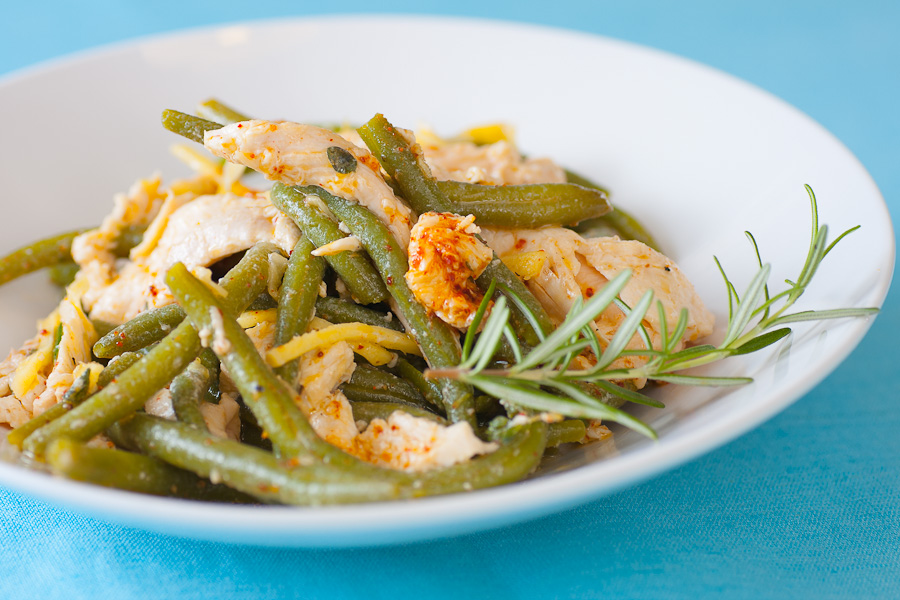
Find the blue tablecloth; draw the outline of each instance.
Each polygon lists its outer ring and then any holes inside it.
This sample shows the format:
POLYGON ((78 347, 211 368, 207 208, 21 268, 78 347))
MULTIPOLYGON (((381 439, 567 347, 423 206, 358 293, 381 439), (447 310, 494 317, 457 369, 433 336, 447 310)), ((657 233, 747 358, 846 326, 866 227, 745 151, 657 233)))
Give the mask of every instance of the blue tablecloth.
MULTIPOLYGON (((872 331, 844 364, 812 392, 765 425, 703 458, 634 488, 543 519, 495 531, 398 547, 340 550, 275 550, 190 541, 111 525, 57 509, 12 492, 0 490, 0 590, 6 598, 354 598, 411 597, 434 598, 900 598, 900 420, 896 336, 900 329, 900 303, 893 293, 872 331)), ((847 2, 763 0, 733 2, 648 0, 544 3, 498 2, 423 3, 399 1, 382 3, 379 10, 501 18, 567 27, 634 41, 696 59, 753 82, 799 107, 839 137, 871 172, 895 215, 900 207, 900 3, 889 0, 847 2)), ((252 5, 217 2, 84 2, 7 3, 2 10, 4 26, 0 42, 0 74, 79 49, 170 29, 246 19, 331 12, 373 12, 379 4, 354 0, 313 8, 282 0, 252 5)))

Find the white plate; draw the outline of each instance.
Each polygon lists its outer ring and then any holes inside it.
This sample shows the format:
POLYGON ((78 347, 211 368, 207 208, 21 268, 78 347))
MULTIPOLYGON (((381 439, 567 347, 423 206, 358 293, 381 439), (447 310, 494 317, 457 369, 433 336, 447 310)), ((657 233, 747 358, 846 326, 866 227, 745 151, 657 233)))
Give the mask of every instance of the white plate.
MULTIPOLYGON (((885 205, 869 175, 842 144, 800 112, 746 83, 692 62, 627 43, 565 31, 496 22, 430 18, 364 17, 285 20, 199 30, 131 42, 20 72, 0 82, 0 114, 7 115, 0 153, 7 204, 2 229, 2 251, 47 234, 97 222, 109 210, 112 195, 159 168, 170 179, 187 173, 166 151, 174 137, 158 125, 160 111, 167 107, 189 111, 201 100, 214 95, 254 115, 310 121, 364 121, 377 111, 405 127, 426 123, 447 134, 473 124, 502 120, 515 125, 521 147, 531 155, 546 155, 610 187, 615 201, 637 215, 651 228, 724 323, 725 292, 711 256, 718 254, 736 281, 746 283, 754 268, 754 256, 742 232, 752 230, 773 267, 772 283, 796 276, 806 254, 810 207, 802 184, 810 183, 818 194, 821 218, 836 232, 860 223, 863 232, 850 236, 829 256, 799 308, 881 306, 893 271, 894 239, 885 205)), ((318 509, 214 506, 128 494, 50 478, 7 464, 0 464, 0 484, 100 518, 182 536, 270 545, 333 546, 404 542, 489 528, 542 515, 606 494, 678 465, 751 429, 808 391, 838 365, 862 338, 871 320, 855 320, 798 328, 790 344, 720 365, 713 372, 752 375, 756 383, 736 390, 660 389, 668 409, 637 411, 661 433, 657 443, 620 431, 613 442, 586 447, 551 461, 541 476, 520 484, 468 494, 406 502, 318 509)), ((32 334, 34 320, 50 311, 55 300, 39 275, 0 289, 1 345, 15 345, 32 334)))

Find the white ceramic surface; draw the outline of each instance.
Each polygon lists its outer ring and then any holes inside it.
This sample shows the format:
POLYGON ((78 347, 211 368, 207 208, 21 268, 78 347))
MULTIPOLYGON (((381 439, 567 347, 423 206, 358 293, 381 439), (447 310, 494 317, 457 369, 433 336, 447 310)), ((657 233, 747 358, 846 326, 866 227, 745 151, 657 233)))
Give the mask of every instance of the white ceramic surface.
MULTIPOLYGON (((640 217, 687 274, 723 324, 726 307, 723 285, 711 258, 715 252, 736 282, 747 283, 755 263, 743 231, 752 230, 773 270, 771 283, 795 276, 806 254, 810 213, 803 183, 817 190, 822 220, 835 232, 863 225, 830 255, 798 309, 881 305, 893 272, 894 238, 886 208, 871 177, 841 143, 800 112, 750 85, 700 65, 639 46, 578 33, 507 23, 440 18, 361 17, 287 20, 205 29, 134 41, 27 69, 0 80, 0 114, 7 115, 0 155, 5 198, 0 252, 44 235, 98 222, 111 206, 112 195, 158 169, 171 179, 187 173, 166 151, 174 138, 157 124, 163 107, 191 111, 197 102, 214 95, 254 115, 303 121, 363 121, 380 111, 399 126, 425 123, 448 135, 476 123, 502 121, 515 125, 521 148, 530 155, 547 155, 611 188, 614 201, 640 217), (374 44, 367 53, 345 40, 374 44), (371 35, 373 24, 393 35, 371 35)), ((854 320, 797 328, 792 339, 766 353, 729 360, 709 372, 753 375, 754 384, 729 390, 661 389, 656 395, 669 405, 665 410, 635 410, 661 433, 658 443, 618 430, 614 442, 585 447, 548 461, 538 476, 520 484, 468 494, 406 502, 316 509, 214 506, 128 494, 55 479, 0 462, 0 485, 111 521, 195 538, 285 546, 342 546, 405 542, 484 529, 547 514, 609 493, 676 466, 751 429, 808 391, 838 365, 861 339, 872 320, 854 320)), ((14 346, 33 333, 33 322, 52 308, 55 296, 39 275, 0 288, 0 346, 14 346)))

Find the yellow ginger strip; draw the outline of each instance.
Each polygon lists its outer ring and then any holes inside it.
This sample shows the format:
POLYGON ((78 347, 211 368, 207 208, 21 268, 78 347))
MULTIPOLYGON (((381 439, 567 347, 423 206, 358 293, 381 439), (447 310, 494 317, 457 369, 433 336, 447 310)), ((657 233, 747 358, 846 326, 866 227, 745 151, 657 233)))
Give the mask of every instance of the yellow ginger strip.
POLYGON ((541 250, 524 252, 509 254, 501 258, 502 262, 521 279, 525 280, 529 280, 540 274, 547 261, 547 257, 545 251, 541 250))
POLYGON ((370 344, 365 342, 351 341, 349 343, 353 351, 361 356, 374 366, 379 366, 391 363, 397 358, 396 354, 389 351, 382 346, 375 344, 370 344))
POLYGON ((17 398, 23 398, 35 384, 40 372, 51 365, 54 341, 54 333, 59 323, 59 315, 58 310, 54 310, 49 316, 39 322, 40 340, 38 348, 18 366, 10 383, 10 388, 17 398))
POLYGON ((273 308, 270 309, 246 311, 239 316, 237 320, 238 324, 244 329, 248 329, 265 322, 275 322, 277 315, 277 309, 273 308))
POLYGON ((221 161, 213 158, 205 151, 201 152, 189 145, 178 144, 171 147, 172 154, 192 169, 201 174, 215 178, 218 180, 221 173, 221 161))
POLYGON ((297 336, 287 343, 272 349, 266 355, 267 362, 274 367, 280 366, 314 349, 330 346, 340 341, 346 341, 352 345, 356 343, 373 343, 387 348, 421 356, 421 351, 411 336, 387 328, 377 327, 361 323, 346 323, 333 325, 297 336))
POLYGON ((514 137, 514 131, 510 126, 502 124, 489 124, 482 126, 474 127, 466 130, 460 136, 461 139, 472 142, 479 145, 486 145, 495 143, 499 141, 512 141, 514 137))

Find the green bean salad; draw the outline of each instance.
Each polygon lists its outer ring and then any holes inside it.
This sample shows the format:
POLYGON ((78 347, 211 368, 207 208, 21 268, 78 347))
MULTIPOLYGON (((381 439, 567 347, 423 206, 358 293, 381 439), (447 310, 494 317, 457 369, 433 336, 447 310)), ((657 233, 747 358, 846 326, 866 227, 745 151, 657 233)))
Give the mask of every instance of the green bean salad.
POLYGON ((172 151, 193 170, 193 177, 165 184, 158 175, 134 183, 99 226, 44 239, 0 259, 0 284, 44 267, 66 292, 58 307, 38 324, 38 333, 0 363, 0 423, 9 426, 8 442, 58 476, 145 493, 214 501, 311 505, 391 500, 472 490, 521 480, 532 473, 550 447, 596 442, 612 435, 606 424, 616 422, 654 437, 653 430, 620 407, 628 401, 660 406, 641 391, 649 381, 675 377, 672 360, 699 356, 693 346, 713 331, 714 319, 676 264, 655 249, 655 242, 634 218, 610 205, 607 192, 545 158, 526 158, 516 149, 505 126, 476 127, 452 139, 396 127, 379 114, 357 129, 251 119, 214 100, 200 105, 199 116, 164 110, 162 126, 182 136, 172 151))

